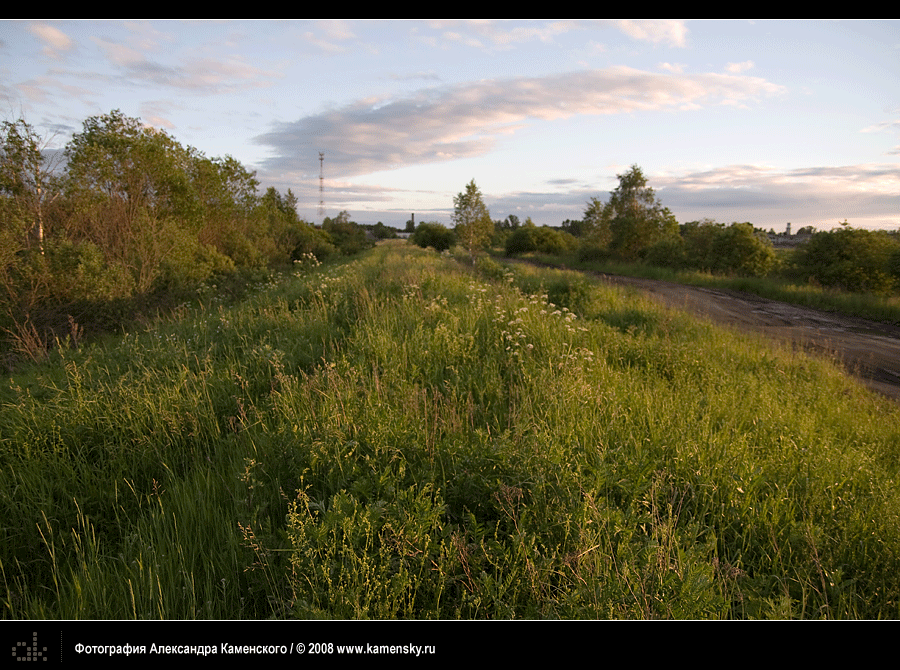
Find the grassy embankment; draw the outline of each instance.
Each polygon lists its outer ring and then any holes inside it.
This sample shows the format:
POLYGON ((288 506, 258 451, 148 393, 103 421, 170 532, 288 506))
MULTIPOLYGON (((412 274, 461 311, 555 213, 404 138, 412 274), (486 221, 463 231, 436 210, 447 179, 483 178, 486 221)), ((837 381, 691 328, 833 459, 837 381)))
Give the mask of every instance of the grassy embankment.
POLYGON ((868 392, 835 367, 712 327, 572 273, 523 267, 510 272, 485 259, 476 271, 412 246, 385 245, 350 263, 308 270, 231 307, 205 307, 103 346, 57 350, 44 365, 24 370, 0 384, 0 601, 6 618, 234 618, 238 617, 563 618, 874 618, 900 615, 900 410, 868 392))
MULTIPOLYGON (((820 310, 845 314, 900 325, 900 296, 869 293, 858 293, 823 287, 778 273, 765 277, 724 276, 706 272, 684 270, 680 271, 638 263, 583 261, 572 255, 555 255, 532 253, 523 257, 548 266, 660 280, 710 288, 721 288, 747 292, 766 298, 820 310)), ((789 253, 781 253, 782 265, 790 265, 789 253)))

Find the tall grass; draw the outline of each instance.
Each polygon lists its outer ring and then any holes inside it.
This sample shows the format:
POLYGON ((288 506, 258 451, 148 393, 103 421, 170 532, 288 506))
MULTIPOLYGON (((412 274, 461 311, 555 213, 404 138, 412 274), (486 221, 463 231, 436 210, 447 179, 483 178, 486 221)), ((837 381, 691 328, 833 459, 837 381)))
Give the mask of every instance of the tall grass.
POLYGON ((570 272, 506 267, 486 258, 474 267, 410 246, 384 245, 353 262, 305 270, 233 307, 202 308, 102 347, 63 351, 0 386, 0 492, 2 603, 5 618, 896 618, 900 588, 900 505, 896 488, 900 435, 897 406, 870 394, 832 365, 722 330, 570 272))
POLYGON ((640 263, 629 263, 610 261, 580 261, 574 256, 539 254, 532 254, 531 258, 545 265, 674 282, 689 285, 737 290, 758 295, 762 297, 820 310, 850 315, 893 324, 900 324, 900 296, 846 291, 835 288, 823 287, 814 283, 799 281, 788 273, 759 277, 717 274, 693 270, 677 270, 640 263))

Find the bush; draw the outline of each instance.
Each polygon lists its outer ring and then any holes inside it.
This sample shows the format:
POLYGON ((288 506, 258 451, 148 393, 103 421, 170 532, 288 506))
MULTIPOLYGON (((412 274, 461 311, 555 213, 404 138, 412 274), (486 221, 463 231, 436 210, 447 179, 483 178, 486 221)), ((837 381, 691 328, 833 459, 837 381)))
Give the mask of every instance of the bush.
POLYGON ((200 243, 197 237, 187 230, 173 225, 170 230, 171 250, 162 261, 156 283, 156 289, 176 290, 196 287, 216 275, 229 274, 235 270, 235 265, 231 258, 217 251, 213 246, 200 243))
POLYGON ((871 231, 847 227, 815 233, 809 241, 794 256, 798 272, 821 285, 856 292, 889 293, 897 287, 899 278, 895 266, 897 255, 900 251, 900 242, 884 231, 871 231))
MULTIPOLYGON (((707 220, 702 222, 691 222, 681 227, 681 236, 684 242, 683 251, 680 259, 685 267, 716 273, 749 276, 764 276, 772 270, 776 263, 775 251, 768 239, 758 234, 750 223, 734 223, 729 226, 707 220)), ((661 256, 664 250, 659 250, 656 255, 661 256)), ((667 267, 677 267, 669 263, 667 267)))
POLYGON ((575 245, 574 236, 546 226, 526 226, 516 230, 507 238, 505 248, 507 257, 532 252, 537 252, 551 254, 560 254, 571 250, 575 245))
POLYGON ((609 249, 608 244, 599 238, 589 237, 583 241, 578 250, 578 259, 583 262, 603 262, 609 260, 612 255, 609 249))
POLYGON ((84 301, 112 300, 131 297, 137 288, 130 272, 121 263, 108 263, 99 247, 90 241, 77 243, 66 240, 55 240, 47 243, 44 260, 50 300, 62 304, 69 302, 84 301))
POLYGON ((304 223, 290 227, 289 234, 293 247, 290 257, 292 261, 300 260, 310 253, 318 260, 321 261, 336 253, 337 249, 326 233, 304 223))
POLYGON ((654 266, 670 268, 676 270, 684 268, 686 264, 686 258, 685 241, 679 236, 668 236, 655 243, 645 251, 644 261, 649 264, 654 266))
POLYGON ((354 222, 349 220, 344 211, 334 219, 325 219, 322 228, 336 248, 344 255, 351 256, 375 245, 374 240, 369 238, 364 228, 354 222))
POLYGON ((456 243, 456 237, 455 232, 436 222, 423 222, 418 225, 415 232, 410 238, 411 242, 423 248, 431 247, 440 252, 447 250, 456 243))
POLYGON ((775 265, 775 251, 768 239, 757 234, 750 223, 735 223, 730 226, 721 230, 714 244, 715 262, 712 269, 729 274, 735 274, 747 276, 765 276, 775 265))

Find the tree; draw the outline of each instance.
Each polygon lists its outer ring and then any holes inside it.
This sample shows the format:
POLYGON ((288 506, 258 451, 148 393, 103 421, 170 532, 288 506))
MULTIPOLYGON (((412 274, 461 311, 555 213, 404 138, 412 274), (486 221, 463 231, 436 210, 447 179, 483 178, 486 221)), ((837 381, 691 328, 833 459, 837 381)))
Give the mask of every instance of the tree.
POLYGON ((646 178, 638 165, 633 165, 629 171, 624 174, 618 175, 619 185, 612 193, 603 210, 601 221, 602 226, 608 225, 611 236, 610 248, 623 259, 632 260, 637 259, 642 250, 652 245, 667 235, 674 235, 677 231, 677 222, 671 212, 658 201, 652 188, 648 187, 646 178))
POLYGON ((507 218, 499 223, 499 228, 506 230, 515 230, 519 228, 521 224, 519 218, 513 214, 509 214, 507 218))
POLYGON ((765 276, 775 265, 776 257, 773 246, 768 238, 754 230, 752 224, 746 223, 734 223, 729 227, 722 229, 714 247, 716 251, 717 263, 716 269, 725 273, 732 273, 747 276, 765 276))
POLYGON ((201 225, 198 235, 199 243, 212 247, 241 266, 254 266, 258 261, 258 255, 250 239, 259 200, 256 173, 246 170, 242 164, 231 156, 210 159, 198 152, 194 152, 191 179, 199 205, 201 225))
POLYGON ((46 144, 30 125, 22 119, 12 122, 4 121, 0 129, 0 194, 5 232, 14 235, 26 248, 35 242, 43 254, 45 229, 44 208, 59 195, 54 173, 58 161, 45 159, 44 152, 46 144))
POLYGON ((433 247, 437 252, 442 252, 452 247, 456 240, 454 232, 438 222, 422 222, 417 227, 415 232, 410 238, 411 242, 423 248, 433 247))
POLYGON ((326 217, 323 221, 322 228, 330 237, 333 243, 343 255, 352 255, 370 247, 374 245, 374 241, 368 237, 364 228, 350 220, 348 211, 343 210, 333 219, 326 217))
POLYGON ((387 226, 379 220, 375 225, 370 227, 371 233, 377 240, 390 239, 397 239, 397 232, 394 228, 387 226))
POLYGON ((165 132, 144 126, 139 119, 129 118, 116 109, 109 114, 90 118, 83 123, 83 132, 75 135, 64 151, 68 160, 67 192, 76 207, 77 215, 71 219, 70 234, 77 240, 88 240, 98 245, 110 261, 127 267, 139 292, 147 291, 156 279, 164 259, 187 239, 195 240, 202 225, 199 203, 190 177, 193 166, 193 156, 165 132))
POLYGON ((482 195, 473 179, 467 186, 465 190, 454 197, 454 213, 452 218, 455 225, 455 231, 459 240, 469 252, 474 265, 476 251, 484 247, 491 239, 495 228, 488 209, 484 203, 482 195))
POLYGON ((532 252, 539 252, 553 255, 560 254, 570 249, 572 245, 572 238, 568 233, 545 226, 537 227, 529 217, 525 224, 512 233, 506 241, 505 247, 507 257, 532 252))
POLYGON ((843 222, 840 228, 815 233, 808 242, 797 250, 795 260, 800 272, 824 286, 835 287, 854 292, 868 292, 888 294, 897 286, 898 275, 895 266, 900 244, 887 232, 852 228, 843 222))
POLYGON ((606 207, 602 201, 596 197, 592 197, 587 204, 581 224, 580 229, 580 235, 590 240, 593 245, 599 248, 608 248, 612 238, 606 207))

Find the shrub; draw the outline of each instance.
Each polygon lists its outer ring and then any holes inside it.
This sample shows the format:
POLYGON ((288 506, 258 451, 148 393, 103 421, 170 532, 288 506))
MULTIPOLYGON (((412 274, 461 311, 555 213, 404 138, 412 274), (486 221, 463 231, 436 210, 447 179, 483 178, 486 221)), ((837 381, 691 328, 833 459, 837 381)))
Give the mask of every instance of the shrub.
POLYGON ((523 227, 516 230, 507 238, 505 248, 507 256, 512 256, 532 252, 538 252, 550 254, 558 254, 566 252, 573 248, 575 244, 573 236, 547 226, 536 227, 532 225, 523 227))
POLYGON ((440 252, 447 250, 455 244, 456 240, 456 236, 454 232, 441 224, 436 222, 423 222, 418 225, 415 232, 410 238, 411 242, 423 248, 431 247, 440 252))
POLYGON ((889 293, 898 285, 898 277, 892 263, 900 249, 900 243, 884 231, 871 231, 846 227, 815 233, 809 241, 797 251, 794 258, 799 272, 823 286, 839 288, 853 292, 889 293))
POLYGON ((304 223, 290 227, 289 234, 293 247, 291 254, 291 261, 300 260, 310 253, 318 260, 321 261, 336 253, 337 249, 326 233, 304 223))
MULTIPOLYGON (((764 276, 774 268, 776 261, 775 251, 768 239, 758 234, 750 223, 734 223, 729 226, 709 220, 686 223, 681 229, 681 237, 684 242, 683 251, 680 259, 686 267, 710 272, 748 276, 764 276)), ((658 250, 656 257, 662 256, 663 250, 658 250)), ((677 267, 670 262, 668 267, 677 267)))
POLYGON ((607 243, 597 238, 589 237, 583 241, 578 250, 578 260, 585 262, 601 262, 609 260, 612 256, 607 243))
POLYGON ((108 263, 98 245, 88 241, 77 243, 66 240, 55 240, 48 243, 46 249, 46 271, 52 300, 59 303, 81 301, 112 300, 131 297, 136 289, 134 279, 127 269, 120 263, 108 263))
POLYGON ((349 219, 345 212, 341 212, 335 219, 326 219, 323 223, 323 230, 337 249, 344 255, 353 255, 373 246, 375 241, 369 238, 364 228, 349 219))
POLYGON ((713 246, 716 261, 713 265, 713 269, 726 273, 732 273, 747 276, 764 276, 772 269, 775 263, 775 254, 774 249, 768 239, 757 234, 750 223, 735 223, 730 226, 721 230, 718 235, 713 246))
POLYGON ((644 261, 654 266, 665 267, 675 269, 682 269, 686 264, 686 246, 684 240, 679 236, 668 236, 659 240, 647 249, 644 256, 644 261))

